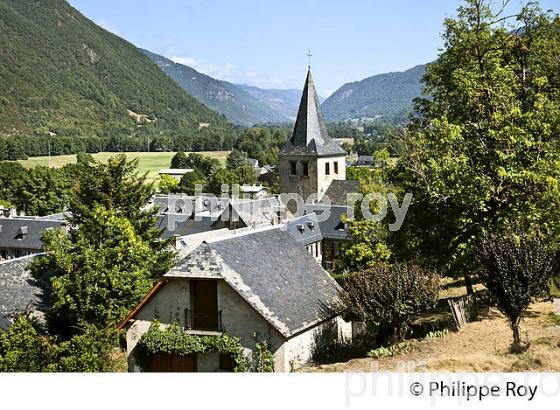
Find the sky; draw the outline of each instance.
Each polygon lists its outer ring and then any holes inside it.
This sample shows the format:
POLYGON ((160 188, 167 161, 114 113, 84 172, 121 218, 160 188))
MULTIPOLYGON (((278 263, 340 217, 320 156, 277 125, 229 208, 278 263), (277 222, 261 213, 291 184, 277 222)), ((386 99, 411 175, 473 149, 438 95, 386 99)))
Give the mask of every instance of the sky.
MULTIPOLYGON (((318 93, 326 98, 344 83, 360 80, 381 73, 404 70, 434 60, 442 44, 441 35, 444 17, 453 17, 460 1, 452 0, 229 0, 68 0, 71 4, 95 23, 138 46, 192 67, 215 78, 235 83, 248 84, 263 88, 302 89, 308 64, 307 52, 311 50, 311 66, 318 93)), ((558 0, 541 0, 541 7, 558 11, 558 0)), ((510 8, 518 10, 521 0, 511 0, 510 8)))

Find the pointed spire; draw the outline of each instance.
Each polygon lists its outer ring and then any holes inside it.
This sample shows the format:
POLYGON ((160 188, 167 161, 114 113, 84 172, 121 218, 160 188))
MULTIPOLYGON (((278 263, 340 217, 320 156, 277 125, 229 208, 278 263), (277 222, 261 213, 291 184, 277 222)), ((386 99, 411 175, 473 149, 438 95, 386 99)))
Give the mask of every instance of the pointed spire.
POLYGON ((346 152, 328 136, 327 132, 321 112, 319 99, 317 95, 310 68, 309 67, 300 104, 293 134, 282 149, 280 153, 287 154, 329 156, 346 155, 346 152))

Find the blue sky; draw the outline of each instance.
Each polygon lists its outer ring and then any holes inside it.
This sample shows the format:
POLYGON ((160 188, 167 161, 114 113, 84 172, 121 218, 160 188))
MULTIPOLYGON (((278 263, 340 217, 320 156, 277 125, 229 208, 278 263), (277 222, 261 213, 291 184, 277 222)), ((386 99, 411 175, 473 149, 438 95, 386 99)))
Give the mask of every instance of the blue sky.
MULTIPOLYGON (((163 55, 214 77, 236 83, 245 83, 265 88, 302 88, 307 66, 306 52, 310 48, 312 69, 318 92, 326 97, 346 82, 355 81, 377 74, 392 71, 400 71, 434 60, 441 43, 442 20, 447 16, 453 16, 460 1, 452 0, 280 0, 269 1, 247 0, 68 0, 71 4, 96 23, 138 46, 163 55)), ((558 10, 558 0, 541 0, 541 7, 558 10)), ((511 0, 512 8, 517 8, 521 0, 511 0)))

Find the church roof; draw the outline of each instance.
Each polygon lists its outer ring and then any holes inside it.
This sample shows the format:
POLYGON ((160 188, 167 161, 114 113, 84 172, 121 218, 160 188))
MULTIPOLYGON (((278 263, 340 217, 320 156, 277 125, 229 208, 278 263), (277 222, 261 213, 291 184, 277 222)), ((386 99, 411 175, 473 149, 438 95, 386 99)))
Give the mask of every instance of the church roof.
POLYGON ((337 156, 346 155, 346 152, 334 141, 328 136, 325 124, 321 113, 320 104, 316 91, 310 69, 307 76, 292 137, 285 144, 280 153, 287 155, 337 156))

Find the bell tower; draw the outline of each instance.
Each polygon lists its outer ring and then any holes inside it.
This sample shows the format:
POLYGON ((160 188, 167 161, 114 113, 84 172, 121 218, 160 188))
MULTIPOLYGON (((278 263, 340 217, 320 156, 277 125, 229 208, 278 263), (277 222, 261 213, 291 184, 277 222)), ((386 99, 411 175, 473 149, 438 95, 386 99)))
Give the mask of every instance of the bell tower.
POLYGON ((316 91, 310 69, 309 69, 305 83, 296 121, 293 133, 279 153, 279 165, 280 187, 281 193, 298 193, 306 201, 311 194, 316 194, 319 201, 324 194, 333 180, 346 180, 346 152, 328 136, 320 108, 320 103, 316 91))

